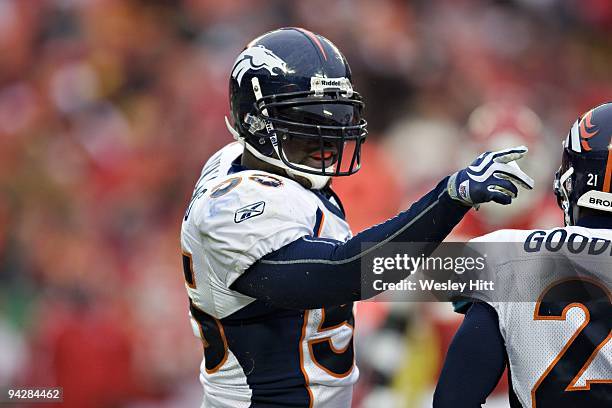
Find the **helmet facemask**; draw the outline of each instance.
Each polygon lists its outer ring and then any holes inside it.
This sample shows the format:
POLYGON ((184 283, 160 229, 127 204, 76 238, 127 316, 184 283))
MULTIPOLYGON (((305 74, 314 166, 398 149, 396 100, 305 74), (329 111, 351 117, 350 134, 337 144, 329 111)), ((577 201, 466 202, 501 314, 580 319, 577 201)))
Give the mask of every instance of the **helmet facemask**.
POLYGON ((256 140, 261 146, 249 146, 249 141, 244 145, 258 158, 268 163, 284 169, 291 176, 299 176, 311 181, 312 188, 317 189, 324 187, 332 176, 347 176, 357 172, 361 165, 361 146, 367 135, 367 123, 362 117, 363 103, 359 94, 338 89, 324 90, 319 94, 315 91, 281 93, 268 96, 257 95, 258 84, 254 77, 253 89, 258 97, 254 104, 254 115, 246 114, 241 126, 244 132, 249 132, 251 140, 256 140), (262 148, 266 143, 270 145, 267 151, 262 148))

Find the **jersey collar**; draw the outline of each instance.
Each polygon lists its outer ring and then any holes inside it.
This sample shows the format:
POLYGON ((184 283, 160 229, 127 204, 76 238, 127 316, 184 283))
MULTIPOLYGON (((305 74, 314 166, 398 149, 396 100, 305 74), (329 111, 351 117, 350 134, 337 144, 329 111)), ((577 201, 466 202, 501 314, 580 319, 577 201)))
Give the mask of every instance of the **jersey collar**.
POLYGON ((240 155, 232 162, 227 174, 229 175, 232 174, 244 171, 249 170, 249 169, 241 164, 242 155, 240 155))
MULTIPOLYGON (((325 207, 341 219, 345 219, 345 212, 341 202, 338 196, 329 188, 324 190, 326 194, 319 190, 311 190, 321 201, 325 207), (336 205, 329 200, 333 198, 337 205, 336 205)), ((240 155, 232 162, 230 167, 228 171, 228 175, 248 170, 250 170, 249 168, 241 164, 242 155, 240 155)))
POLYGON ((341 204, 338 197, 329 188, 324 190, 309 190, 314 194, 315 194, 327 209, 335 215, 340 218, 344 220, 345 218, 345 214, 341 204), (331 197, 339 204, 337 205, 331 202, 331 197))

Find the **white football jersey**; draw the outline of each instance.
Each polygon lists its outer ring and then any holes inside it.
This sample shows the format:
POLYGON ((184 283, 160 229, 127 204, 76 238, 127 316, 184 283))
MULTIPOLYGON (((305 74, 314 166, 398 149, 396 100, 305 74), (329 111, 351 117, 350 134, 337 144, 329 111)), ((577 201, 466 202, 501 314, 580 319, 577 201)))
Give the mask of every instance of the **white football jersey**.
MULTIPOLYGON (((500 302, 499 295, 484 292, 477 296, 494 307, 498 315, 500 332, 504 339, 508 357, 513 391, 523 407, 612 407, 612 298, 609 293, 612 280, 612 244, 599 255, 588 254, 590 248, 603 249, 606 240, 612 241, 612 230, 572 226, 547 230, 502 230, 477 238, 471 242, 494 242, 503 243, 501 256, 497 256, 490 267, 499 282, 505 282, 509 291, 517 288, 516 301, 510 301, 513 295, 507 294, 508 299, 500 302), (557 243, 573 241, 571 248, 557 243), (533 296, 528 292, 536 289, 537 293, 533 296), (580 280, 575 277, 574 272, 579 272, 580 280), (601 300, 596 302, 592 301, 593 296, 601 300), (568 269, 573 269, 572 274, 566 274, 568 269), (527 251, 526 245, 533 250, 527 251)), ((494 252, 496 244, 487 244, 494 252)))
POLYGON ((187 292, 190 300, 190 313, 195 334, 203 339, 204 351, 200 380, 204 388, 203 406, 237 408, 260 404, 270 406, 351 407, 352 386, 358 379, 358 370, 354 364, 352 336, 354 321, 352 303, 339 307, 304 311, 275 308, 230 289, 231 284, 259 259, 302 237, 323 237, 345 242, 352 236, 338 201, 307 189, 293 180, 258 170, 248 170, 240 166, 238 161, 243 149, 242 144, 232 143, 219 151, 205 164, 184 218, 181 231, 181 244, 187 292))

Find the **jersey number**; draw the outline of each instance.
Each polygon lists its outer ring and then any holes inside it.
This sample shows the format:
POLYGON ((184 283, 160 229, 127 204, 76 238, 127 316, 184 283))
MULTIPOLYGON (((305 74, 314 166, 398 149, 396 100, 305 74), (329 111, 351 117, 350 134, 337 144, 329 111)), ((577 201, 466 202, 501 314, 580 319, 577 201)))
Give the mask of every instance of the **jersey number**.
POLYGON ((182 260, 184 276, 185 281, 189 288, 195 289, 196 285, 194 275, 192 255, 186 252, 182 252, 182 260))
MULTIPOLYGON (((334 345, 332 339, 332 333, 329 336, 316 338, 308 341, 308 347, 312 361, 320 368, 333 377, 340 378, 346 377, 352 370, 354 363, 354 354, 352 336, 344 348, 338 350, 334 345)), ((322 309, 322 315, 321 320, 316 333, 324 333, 333 330, 342 326, 347 326, 352 333, 354 325, 354 319, 352 311, 353 304, 349 303, 341 306, 322 309)))
POLYGON ((211 374, 217 372, 225 362, 228 356, 228 347, 227 342, 223 328, 219 320, 211 316, 198 308, 190 298, 190 311, 198 326, 204 349, 205 365, 206 373, 211 374))
MULTIPOLYGON (((201 310, 189 298, 191 314, 198 326, 204 349, 205 363, 205 368, 207 373, 211 374, 219 370, 226 360, 228 355, 228 349, 227 342, 223 328, 219 320, 213 317, 201 310)), ((184 276, 187 286, 193 289, 196 289, 196 283, 194 278, 193 263, 191 254, 183 251, 182 256, 184 276)))
POLYGON ((611 407, 612 379, 598 380, 586 380, 586 386, 574 386, 601 349, 612 337, 612 301, 609 291, 602 285, 596 281, 572 279, 559 282, 546 289, 537 303, 534 313, 534 320, 565 320, 567 311, 573 307, 580 307, 585 313, 585 320, 536 383, 531 393, 533 408, 556 407, 560 408, 571 407, 611 407))

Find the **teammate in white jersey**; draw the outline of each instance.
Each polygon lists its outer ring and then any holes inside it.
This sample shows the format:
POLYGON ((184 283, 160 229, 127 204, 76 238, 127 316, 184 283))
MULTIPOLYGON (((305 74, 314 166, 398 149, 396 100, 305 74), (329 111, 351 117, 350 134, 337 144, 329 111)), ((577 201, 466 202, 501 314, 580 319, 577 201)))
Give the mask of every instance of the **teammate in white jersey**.
POLYGON ((434 407, 480 407, 497 383, 505 368, 509 367, 510 401, 511 407, 548 408, 586 407, 593 408, 612 407, 612 156, 612 102, 591 109, 574 123, 564 143, 562 164, 556 176, 554 189, 565 216, 566 227, 549 230, 503 230, 478 238, 473 242, 486 242, 494 252, 499 242, 504 243, 504 254, 488 266, 499 282, 512 282, 502 294, 473 293, 473 298, 483 301, 471 304, 461 325, 450 346, 434 397, 434 407))
POLYGON ((443 179, 436 188, 403 213, 352 238, 340 200, 330 188, 330 176, 349 176, 360 167, 360 148, 366 136, 366 123, 362 116, 363 99, 353 90, 349 65, 336 47, 323 37, 295 27, 269 32, 251 42, 237 58, 230 76, 231 123, 228 128, 238 141, 220 150, 205 164, 184 217, 181 234, 184 270, 194 332, 203 340, 204 352, 200 378, 204 388, 204 407, 349 407, 358 372, 354 364, 353 342, 353 302, 362 298, 360 264, 364 244, 409 241, 422 242, 426 252, 442 241, 472 206, 490 201, 508 205, 517 193, 516 183, 531 189, 533 182, 514 162, 526 153, 524 146, 481 155, 471 166, 443 179))

